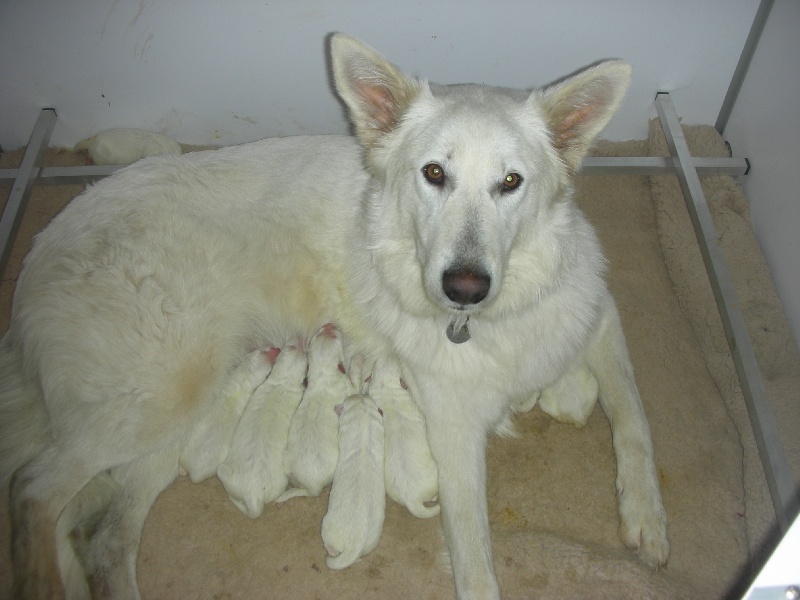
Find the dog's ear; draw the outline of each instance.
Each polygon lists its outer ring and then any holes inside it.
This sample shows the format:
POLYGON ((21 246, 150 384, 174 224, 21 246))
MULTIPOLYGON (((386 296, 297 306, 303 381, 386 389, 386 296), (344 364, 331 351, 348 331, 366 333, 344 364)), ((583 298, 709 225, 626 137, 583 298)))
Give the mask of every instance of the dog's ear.
POLYGON ((565 162, 572 171, 577 170, 582 159, 596 135, 604 128, 618 108, 630 81, 632 68, 628 63, 620 60, 612 60, 600 63, 549 87, 533 93, 530 100, 535 101, 544 109, 550 130, 553 143, 565 162))
POLYGON ((337 34, 331 37, 331 56, 334 80, 336 90, 347 106, 357 133, 363 144, 369 147, 374 146, 383 134, 393 130, 408 107, 421 91, 422 86, 417 80, 407 77, 397 68, 372 49, 354 38, 341 34, 337 34))

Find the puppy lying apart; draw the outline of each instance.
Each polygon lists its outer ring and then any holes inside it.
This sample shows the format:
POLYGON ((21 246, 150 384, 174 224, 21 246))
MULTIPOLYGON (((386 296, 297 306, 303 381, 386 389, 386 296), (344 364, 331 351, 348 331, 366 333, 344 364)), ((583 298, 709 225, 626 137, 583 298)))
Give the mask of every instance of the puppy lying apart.
POLYGON ((288 483, 283 464, 283 455, 287 445, 291 421, 301 401, 304 391, 303 381, 306 374, 307 364, 306 355, 302 348, 293 345, 285 348, 278 355, 269 378, 256 389, 246 408, 236 429, 230 451, 225 461, 217 470, 217 474, 234 504, 249 517, 256 518, 262 513, 265 504, 273 502, 286 490, 288 483))
POLYGON ((86 150, 89 156, 95 164, 104 165, 127 165, 146 157, 168 154, 178 155, 182 153, 182 149, 179 143, 165 135, 139 129, 122 128, 105 130, 76 144, 74 151, 86 150))
POLYGON ((214 402, 209 408, 209 418, 204 419, 199 426, 195 428, 186 443, 180 457, 180 466, 183 472, 187 472, 191 480, 196 483, 216 474, 218 466, 226 459, 239 421, 254 392, 269 376, 280 350, 275 347, 251 352, 233 372, 222 396, 223 400, 214 402))
POLYGON ((339 455, 329 499, 328 510, 322 522, 322 539, 327 552, 326 565, 333 569, 344 569, 374 549, 380 540, 385 512, 384 461, 384 432, 383 415, 373 399, 368 395, 357 394, 349 397, 336 409, 340 413, 338 435, 339 455))
POLYGON ((297 496, 318 496, 324 488, 332 482, 338 458, 338 419, 334 408, 355 391, 344 371, 342 345, 338 329, 333 324, 327 324, 320 329, 310 341, 308 351, 308 386, 291 422, 287 446, 284 456, 284 470, 294 486, 279 497, 276 502, 282 502, 297 496))

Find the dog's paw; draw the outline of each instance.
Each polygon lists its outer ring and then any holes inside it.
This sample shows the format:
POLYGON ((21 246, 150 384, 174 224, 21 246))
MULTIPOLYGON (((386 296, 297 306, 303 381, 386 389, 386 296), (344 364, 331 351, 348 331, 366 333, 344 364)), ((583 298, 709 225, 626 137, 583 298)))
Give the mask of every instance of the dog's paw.
POLYGON ((655 500, 640 502, 627 502, 623 499, 620 503, 620 512, 621 522, 619 531, 620 537, 627 547, 636 550, 641 560, 652 568, 656 569, 666 564, 669 556, 670 548, 667 536, 666 516, 660 500, 655 500))

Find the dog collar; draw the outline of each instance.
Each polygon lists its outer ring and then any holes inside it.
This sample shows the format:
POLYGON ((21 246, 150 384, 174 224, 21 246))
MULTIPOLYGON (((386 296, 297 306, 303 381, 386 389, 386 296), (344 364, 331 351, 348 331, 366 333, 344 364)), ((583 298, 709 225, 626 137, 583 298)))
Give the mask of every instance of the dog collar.
POLYGON ((457 317, 453 317, 446 330, 447 337, 453 344, 460 344, 468 341, 471 337, 468 327, 469 316, 456 331, 456 325, 457 317))

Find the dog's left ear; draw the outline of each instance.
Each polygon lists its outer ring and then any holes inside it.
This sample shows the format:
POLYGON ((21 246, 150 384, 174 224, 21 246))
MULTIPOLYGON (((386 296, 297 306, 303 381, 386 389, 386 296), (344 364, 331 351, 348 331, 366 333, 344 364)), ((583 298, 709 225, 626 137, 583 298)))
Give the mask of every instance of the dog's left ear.
POLYGON ((363 144, 368 147, 374 146, 383 134, 393 130, 408 107, 421 91, 422 85, 417 80, 407 77, 397 68, 372 49, 356 39, 343 34, 336 34, 331 39, 331 58, 336 89, 348 108, 357 133, 363 144))
POLYGON ((632 69, 628 63, 620 60, 611 60, 600 63, 549 87, 534 92, 529 101, 535 101, 544 109, 550 130, 553 143, 570 169, 574 171, 578 169, 582 159, 594 139, 609 121, 618 108, 630 81, 632 69))

